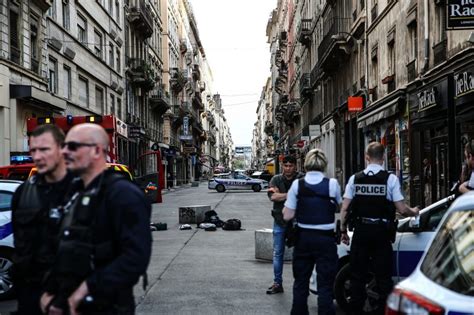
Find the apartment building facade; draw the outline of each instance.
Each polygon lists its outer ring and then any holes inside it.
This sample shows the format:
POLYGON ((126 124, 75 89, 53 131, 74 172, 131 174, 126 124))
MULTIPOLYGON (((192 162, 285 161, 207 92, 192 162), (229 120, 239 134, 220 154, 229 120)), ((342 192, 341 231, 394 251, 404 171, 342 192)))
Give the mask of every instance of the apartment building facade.
MULTIPOLYGON (((277 100, 274 119, 264 123, 280 124, 275 132, 276 146, 266 154, 275 156, 290 153, 302 160, 310 148, 322 148, 329 157, 328 175, 336 177, 344 185, 350 175, 364 167, 364 148, 371 141, 380 141, 387 147, 385 167, 398 176, 406 199, 413 205, 420 205, 437 200, 447 195, 452 184, 458 179, 463 155, 463 146, 472 139, 472 107, 471 60, 474 38, 470 29, 449 28, 447 17, 452 3, 448 1, 353 0, 349 1, 327 0, 289 1, 279 1, 267 26, 268 40, 271 44, 272 62, 272 96, 277 100), (432 174, 430 178, 422 174, 424 158, 432 164, 432 174), (351 103, 351 97, 361 98, 362 107, 356 110, 351 103), (287 34, 288 42, 282 51, 280 44, 283 32, 287 34), (292 113, 290 104, 296 101, 298 114, 292 113), (278 72, 284 62, 287 77, 278 72), (275 62, 275 56, 284 60, 275 62)), ((473 5, 463 2, 467 8, 473 5)))

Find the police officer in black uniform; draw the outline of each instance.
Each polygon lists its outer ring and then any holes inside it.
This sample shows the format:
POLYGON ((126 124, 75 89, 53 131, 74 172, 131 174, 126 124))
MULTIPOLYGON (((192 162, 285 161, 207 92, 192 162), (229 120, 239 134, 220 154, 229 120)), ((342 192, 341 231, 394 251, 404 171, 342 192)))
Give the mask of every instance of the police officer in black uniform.
POLYGON ((45 284, 45 292, 41 299, 41 308, 48 314, 108 314, 130 315, 135 313, 135 304, 133 294, 133 288, 140 276, 145 274, 151 255, 151 232, 149 227, 151 207, 138 187, 120 175, 107 170, 106 162, 108 143, 108 136, 103 128, 94 124, 80 124, 72 128, 68 133, 63 151, 68 168, 81 176, 85 189, 74 195, 65 207, 65 213, 61 227, 58 254, 54 265, 45 284))
POLYGON ((318 314, 335 315, 335 308, 333 302, 333 287, 337 264, 337 253, 335 233, 335 213, 341 201, 340 187, 336 179, 326 177, 324 173, 327 167, 328 162, 324 152, 318 149, 313 149, 306 155, 304 167, 307 173, 304 178, 293 181, 287 197, 283 211, 284 220, 289 221, 295 217, 298 225, 298 234, 293 253, 293 273, 294 277, 293 294, 293 302, 291 314, 300 315, 308 314, 307 300, 309 293, 309 281, 316 263, 318 287, 318 314))
POLYGON ((29 141, 30 152, 36 167, 37 173, 24 182, 16 191, 12 200, 12 221, 14 238, 13 273, 13 281, 17 292, 18 306, 17 314, 31 315, 42 314, 39 304, 41 292, 41 283, 46 272, 52 265, 57 247, 57 234, 59 230, 59 223, 61 214, 60 207, 63 203, 70 188, 73 176, 67 172, 63 156, 61 150, 61 146, 64 141, 64 133, 54 125, 41 125, 31 133, 29 141))
POLYGON ((393 266, 392 255, 392 243, 395 237, 396 230, 395 211, 407 216, 416 216, 420 209, 407 206, 402 195, 398 178, 384 170, 382 166, 384 162, 384 146, 377 142, 371 142, 366 149, 366 158, 368 165, 363 171, 351 176, 346 186, 343 203, 341 210, 342 226, 342 242, 349 244, 349 238, 347 234, 348 223, 354 226, 354 232, 350 251, 351 285, 351 310, 353 314, 362 314, 366 298, 366 292, 365 288, 368 277, 368 266, 373 263, 375 278, 380 296, 377 312, 383 313, 383 309, 386 299, 392 288, 393 284, 391 279, 393 266), (347 216, 349 206, 351 206, 349 216, 347 216))

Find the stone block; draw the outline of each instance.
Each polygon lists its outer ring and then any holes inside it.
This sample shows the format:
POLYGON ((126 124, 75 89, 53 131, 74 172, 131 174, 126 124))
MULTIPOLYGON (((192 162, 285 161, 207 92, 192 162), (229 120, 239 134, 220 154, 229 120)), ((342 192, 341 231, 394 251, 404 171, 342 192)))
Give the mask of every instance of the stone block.
MULTIPOLYGON (((255 258, 257 259, 268 260, 273 261, 273 229, 261 229, 255 231, 255 258)), ((285 247, 284 261, 291 261, 293 256, 293 248, 285 247)))
POLYGON ((204 219, 205 215, 204 217, 205 212, 212 210, 210 205, 193 205, 191 206, 183 207, 179 207, 179 222, 180 224, 201 223, 204 219))
POLYGON ((199 185, 199 181, 195 181, 191 183, 191 187, 198 187, 199 185))

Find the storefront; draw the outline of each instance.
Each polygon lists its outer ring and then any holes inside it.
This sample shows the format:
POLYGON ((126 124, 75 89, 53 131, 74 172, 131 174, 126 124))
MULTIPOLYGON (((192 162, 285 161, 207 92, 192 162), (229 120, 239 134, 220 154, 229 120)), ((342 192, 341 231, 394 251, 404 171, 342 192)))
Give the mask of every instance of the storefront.
POLYGON ((453 132, 450 127, 450 100, 449 77, 445 77, 432 84, 422 86, 409 94, 410 126, 410 151, 413 158, 410 164, 411 187, 410 192, 411 204, 425 206, 430 204, 448 195, 452 179, 452 169, 456 167, 450 152, 454 152, 455 148, 449 137, 453 132))
POLYGON ((456 146, 454 159, 457 166, 456 170, 458 175, 460 174, 461 166, 464 159, 464 146, 470 141, 474 139, 474 67, 472 64, 465 67, 459 71, 454 73, 453 78, 453 97, 455 121, 454 125, 455 133, 454 139, 456 146))
MULTIPOLYGON (((357 120, 357 128, 362 131, 360 137, 359 154, 364 154, 365 148, 370 142, 377 141, 384 145, 386 149, 385 163, 385 167, 388 171, 393 173, 399 178, 405 197, 408 203, 410 199, 410 163, 409 136, 409 127, 406 108, 406 100, 405 91, 401 89, 396 92, 386 97, 359 113, 357 120)), ((361 162, 362 168, 365 165, 361 162)))

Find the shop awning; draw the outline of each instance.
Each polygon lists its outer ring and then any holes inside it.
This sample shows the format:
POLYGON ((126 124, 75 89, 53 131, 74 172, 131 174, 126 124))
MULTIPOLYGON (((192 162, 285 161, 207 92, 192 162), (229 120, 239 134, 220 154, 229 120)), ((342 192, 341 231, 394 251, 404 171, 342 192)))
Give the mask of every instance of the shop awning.
POLYGON ((358 128, 362 128, 370 125, 376 122, 390 117, 398 113, 398 104, 402 97, 398 97, 377 108, 373 109, 370 107, 364 111, 358 116, 357 120, 357 124, 358 128))
POLYGON ((66 101, 53 95, 46 91, 41 90, 33 86, 29 85, 10 85, 10 98, 15 99, 22 99, 36 103, 48 110, 64 111, 66 108, 66 101))

